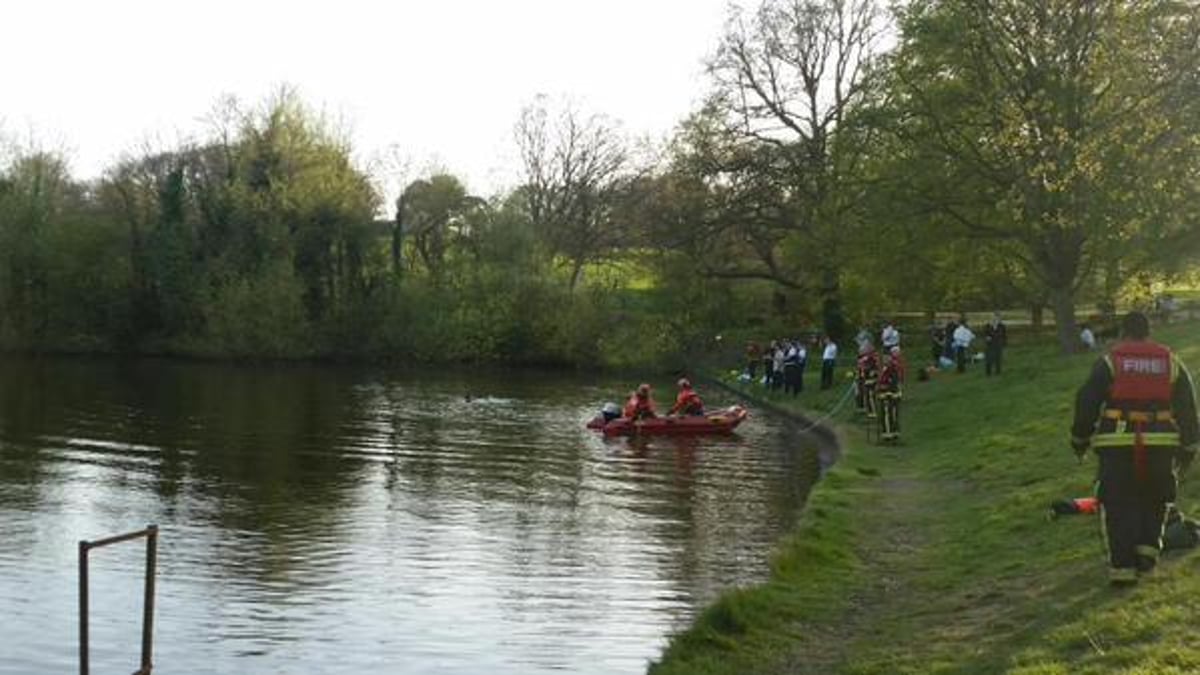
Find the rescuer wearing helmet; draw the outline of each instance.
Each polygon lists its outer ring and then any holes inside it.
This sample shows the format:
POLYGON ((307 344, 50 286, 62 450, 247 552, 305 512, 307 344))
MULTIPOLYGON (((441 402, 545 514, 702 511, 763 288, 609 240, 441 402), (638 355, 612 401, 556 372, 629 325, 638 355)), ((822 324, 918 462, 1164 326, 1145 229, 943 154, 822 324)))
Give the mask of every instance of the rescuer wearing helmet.
POLYGON ((1157 564, 1167 506, 1176 498, 1176 469, 1185 470, 1194 457, 1200 437, 1192 378, 1182 362, 1167 347, 1149 340, 1150 328, 1146 315, 1132 311, 1122 320, 1122 341, 1094 365, 1088 379, 1077 394, 1071 444, 1080 461, 1090 447, 1099 457, 1099 493, 1109 551, 1110 579, 1114 585, 1136 584, 1139 574, 1150 573, 1157 564))
POLYGON ((623 415, 632 420, 638 420, 648 418, 652 418, 656 416, 655 405, 651 397, 651 388, 649 384, 643 383, 632 393, 624 408, 623 415))
POLYGON ((879 357, 869 340, 860 346, 860 353, 856 365, 856 379, 857 407, 859 411, 865 413, 868 418, 872 419, 876 418, 876 389, 880 363, 879 357))
POLYGON ((879 438, 884 443, 898 443, 900 439, 899 410, 904 376, 899 347, 895 347, 891 350, 883 352, 882 365, 877 384, 877 395, 879 402, 879 438))
POLYGON ((676 401, 668 413, 673 415, 677 414, 698 416, 704 414, 704 407, 703 402, 699 396, 694 390, 690 381, 686 378, 681 378, 677 383, 679 390, 676 401))

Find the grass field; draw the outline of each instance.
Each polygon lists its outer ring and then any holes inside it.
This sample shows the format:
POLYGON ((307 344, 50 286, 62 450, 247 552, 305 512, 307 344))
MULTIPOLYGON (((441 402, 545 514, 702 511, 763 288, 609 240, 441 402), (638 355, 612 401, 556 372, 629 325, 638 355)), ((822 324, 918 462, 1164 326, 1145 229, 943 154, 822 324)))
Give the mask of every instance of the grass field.
MULTIPOLYGON (((903 411, 904 446, 895 448, 871 446, 856 421, 842 422, 845 455, 813 493, 795 533, 779 545, 767 584, 728 592, 672 643, 651 673, 1070 673, 1200 673, 1200 551, 1168 556, 1157 575, 1128 591, 1109 588, 1098 519, 1085 515, 1049 520, 1047 507, 1053 499, 1089 495, 1096 460, 1078 465, 1067 443, 1074 394, 1096 355, 1059 356, 1053 346, 1035 344, 1009 349, 1001 378, 985 378, 980 366, 965 374, 940 374, 925 384, 910 376, 903 411)), ((1184 323, 1157 330, 1155 337, 1177 349, 1186 362, 1200 369, 1200 324, 1184 323)), ((1200 477, 1180 489, 1182 510, 1200 509, 1200 477)), ((799 399, 815 410, 832 402, 828 397, 799 399)))

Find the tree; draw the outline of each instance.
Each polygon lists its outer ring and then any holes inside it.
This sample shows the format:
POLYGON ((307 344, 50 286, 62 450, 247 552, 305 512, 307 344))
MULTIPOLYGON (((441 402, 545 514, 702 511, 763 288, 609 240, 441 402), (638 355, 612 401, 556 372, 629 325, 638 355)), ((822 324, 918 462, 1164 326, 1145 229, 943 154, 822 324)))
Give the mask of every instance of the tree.
POLYGON ((49 316, 50 230, 82 201, 82 187, 72 181, 65 161, 58 154, 36 149, 18 151, 12 162, 0 174, 0 338, 7 332, 13 339, 32 345, 47 334, 49 316))
POLYGON ((516 127, 516 137, 524 168, 524 183, 520 190, 533 225, 553 255, 561 257, 570 268, 569 289, 576 289, 585 265, 605 260, 628 240, 625 225, 614 218, 614 207, 632 176, 628 152, 614 124, 602 116, 595 115, 586 117, 570 106, 552 116, 544 100, 540 99, 523 111, 516 127))
POLYGON ((487 208, 484 200, 470 195, 460 180, 451 174, 439 173, 427 179, 419 179, 407 185, 398 202, 399 206, 398 218, 402 218, 404 232, 431 278, 437 283, 442 278, 447 252, 454 236, 463 234, 464 229, 468 228, 471 211, 487 208))
POLYGON ((1187 150, 1197 139, 1197 70, 1200 65, 1200 11, 1191 3, 1106 0, 1082 3, 1071 0, 968 0, 914 2, 903 15, 904 36, 891 70, 896 116, 912 162, 922 170, 910 173, 910 195, 953 222, 952 235, 1005 243, 1022 268, 1047 294, 1055 316, 1060 344, 1068 352, 1075 345, 1075 307, 1080 288, 1116 258, 1146 247, 1195 239, 1194 222, 1186 205, 1196 186, 1197 157, 1187 150))
POLYGON ((862 163, 872 148, 872 128, 854 124, 853 112, 876 96, 873 68, 886 26, 885 15, 876 0, 766 0, 749 16, 741 8, 732 11, 725 37, 708 67, 715 86, 703 132, 717 131, 717 139, 702 146, 718 150, 711 157, 710 177, 724 190, 737 187, 750 202, 737 198, 731 206, 744 212, 752 208, 754 218, 726 218, 731 226, 740 229, 756 255, 722 271, 722 276, 766 278, 786 287, 818 290, 824 306, 828 333, 840 334, 840 282, 847 233, 861 222, 856 208, 863 194, 862 163))

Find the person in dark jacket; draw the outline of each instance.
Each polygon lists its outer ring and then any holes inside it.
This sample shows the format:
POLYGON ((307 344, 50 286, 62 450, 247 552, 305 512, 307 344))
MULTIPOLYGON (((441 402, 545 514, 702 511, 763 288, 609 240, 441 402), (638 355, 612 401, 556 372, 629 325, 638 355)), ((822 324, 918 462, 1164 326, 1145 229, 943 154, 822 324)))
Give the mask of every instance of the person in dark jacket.
POLYGON ((1176 498, 1176 470, 1185 470, 1194 457, 1200 438, 1192 378, 1182 362, 1168 348, 1149 340, 1150 326, 1146 315, 1132 311, 1122 322, 1123 341, 1095 363, 1086 382, 1077 393, 1071 445, 1080 460, 1092 448, 1099 457, 1099 485, 1097 495, 1101 503, 1108 546, 1111 582, 1115 585, 1132 584, 1155 567, 1162 547, 1161 538, 1167 506, 1176 498))
POLYGON ((945 350, 946 337, 944 328, 935 323, 929 328, 930 346, 930 352, 932 365, 938 366, 945 350))
POLYGON ((983 333, 985 345, 985 375, 989 376, 994 373, 998 376, 1001 372, 1003 351, 1007 344, 1007 329, 1000 316, 999 312, 994 312, 991 320, 985 327, 983 333))

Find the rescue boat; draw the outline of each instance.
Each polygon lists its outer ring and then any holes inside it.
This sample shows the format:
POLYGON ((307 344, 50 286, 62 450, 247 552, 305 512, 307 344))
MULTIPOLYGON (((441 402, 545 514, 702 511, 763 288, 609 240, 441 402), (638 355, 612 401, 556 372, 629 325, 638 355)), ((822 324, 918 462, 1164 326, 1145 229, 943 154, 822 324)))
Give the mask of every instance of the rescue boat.
POLYGON ((712 434, 731 433, 748 415, 748 411, 739 404, 730 407, 708 412, 703 415, 677 416, 670 415, 636 420, 624 417, 613 417, 606 411, 589 421, 586 427, 601 431, 607 436, 626 435, 712 434))

